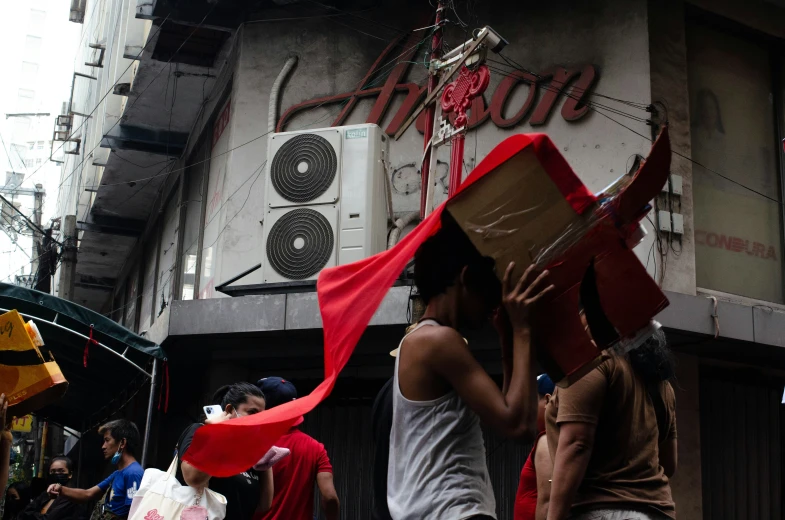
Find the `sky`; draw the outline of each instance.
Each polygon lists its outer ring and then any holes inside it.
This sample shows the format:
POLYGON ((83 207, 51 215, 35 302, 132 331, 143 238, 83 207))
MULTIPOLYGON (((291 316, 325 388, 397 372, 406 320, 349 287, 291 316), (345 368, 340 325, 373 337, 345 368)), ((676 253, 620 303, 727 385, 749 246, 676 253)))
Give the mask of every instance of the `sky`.
MULTIPOLYGON (((61 166, 48 160, 51 149, 49 145, 54 129, 55 117, 61 113, 63 104, 69 98, 76 51, 80 44, 82 25, 69 21, 71 0, 0 0, 1 11, 0 26, 0 76, 4 78, 0 85, 0 136, 3 142, 0 146, 0 187, 6 186, 8 171, 24 174, 23 188, 32 188, 40 182, 46 192, 41 227, 48 228, 57 208, 56 198, 61 175, 61 166), (7 115, 22 112, 50 113, 49 116, 23 118, 7 115)), ((0 281, 13 283, 17 274, 31 274, 32 237, 19 234, 14 242, 7 234, 7 225, 0 233, 0 281)), ((26 216, 33 216, 33 197, 20 194, 13 195, 6 193, 5 197, 21 204, 20 209, 26 216)), ((53 149, 57 149, 62 143, 55 142, 53 149)), ((63 154, 55 152, 55 158, 63 154)))

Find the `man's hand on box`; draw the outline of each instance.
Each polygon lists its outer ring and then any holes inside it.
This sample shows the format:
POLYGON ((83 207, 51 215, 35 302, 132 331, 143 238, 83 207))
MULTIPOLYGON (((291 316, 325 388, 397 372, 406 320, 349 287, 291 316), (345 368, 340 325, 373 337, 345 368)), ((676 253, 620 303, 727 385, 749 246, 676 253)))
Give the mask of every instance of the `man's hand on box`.
POLYGON ((515 265, 512 261, 506 270, 503 280, 503 304, 513 328, 516 331, 528 328, 531 309, 556 287, 552 284, 547 285, 549 273, 546 269, 533 280, 536 264, 531 264, 513 287, 512 275, 515 265))

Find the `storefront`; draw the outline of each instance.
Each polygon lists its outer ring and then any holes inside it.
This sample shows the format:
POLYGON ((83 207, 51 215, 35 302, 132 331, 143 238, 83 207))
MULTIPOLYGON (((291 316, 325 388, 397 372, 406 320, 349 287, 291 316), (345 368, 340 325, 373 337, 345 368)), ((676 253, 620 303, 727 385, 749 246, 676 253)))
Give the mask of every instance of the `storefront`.
MULTIPOLYGON (((471 107, 463 168, 466 175, 502 139, 519 132, 546 132, 590 190, 599 191, 630 170, 639 156, 645 156, 659 127, 668 121, 673 148, 672 176, 645 224, 649 234, 635 252, 667 293, 672 305, 660 316, 676 352, 680 467, 672 482, 679 518, 780 518, 783 479, 781 409, 778 401, 785 379, 785 305, 783 286, 782 166, 783 110, 781 43, 785 35, 785 9, 770 2, 743 8, 731 2, 602 0, 585 6, 566 1, 522 6, 514 2, 457 2, 444 36, 449 48, 469 39, 472 28, 489 24, 510 42, 501 54, 488 54, 491 86, 471 107), (724 403, 731 403, 745 421, 731 421, 724 403)), ((182 157, 161 183, 146 226, 119 274, 108 310, 127 326, 164 345, 169 354, 172 385, 170 412, 159 416, 158 466, 166 466, 180 431, 196 418, 216 386, 275 374, 294 380, 303 394, 317 385, 323 374, 320 316, 312 284, 270 291, 257 264, 265 262, 265 198, 269 133, 365 123, 379 124, 389 143, 384 169, 394 220, 419 210, 421 195, 422 119, 396 140, 392 138, 423 96, 433 12, 426 2, 356 2, 315 14, 301 4, 273 8, 245 20, 215 51, 216 61, 203 73, 211 88, 196 96, 193 123, 182 157), (275 92, 273 86, 292 55, 297 61, 275 92)), ((326 444, 336 469, 336 481, 347 518, 368 518, 371 495, 357 492, 368 481, 370 453, 369 407, 377 391, 392 373, 393 360, 390 356, 411 317, 410 285, 404 280, 389 293, 328 402, 306 419, 305 428, 326 444)), ((487 434, 486 447, 501 518, 508 518, 526 448, 487 434)), ((469 337, 472 349, 492 374, 499 376, 498 351, 491 329, 469 337)), ((435 203, 446 199, 449 151, 445 146, 438 156, 435 203)), ((146 16, 160 21, 168 12, 153 6, 146 16)), ((190 99, 177 91, 177 104, 190 99)))

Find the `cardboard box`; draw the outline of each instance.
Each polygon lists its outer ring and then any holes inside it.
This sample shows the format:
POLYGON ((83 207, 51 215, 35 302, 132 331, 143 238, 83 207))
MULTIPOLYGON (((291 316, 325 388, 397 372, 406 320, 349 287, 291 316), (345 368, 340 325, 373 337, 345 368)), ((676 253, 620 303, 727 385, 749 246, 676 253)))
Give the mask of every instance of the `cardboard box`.
POLYGON ((0 316, 0 392, 5 394, 9 403, 9 415, 13 417, 22 417, 56 401, 64 395, 68 387, 68 383, 65 379, 58 365, 53 359, 49 361, 45 360, 35 343, 42 344, 40 337, 32 323, 26 325, 17 311, 13 310, 0 316))
POLYGON ((540 363, 553 380, 565 386, 581 377, 601 361, 602 351, 636 335, 650 324, 652 318, 668 305, 668 301, 631 249, 642 235, 639 221, 649 210, 648 202, 659 192, 669 173, 670 149, 666 129, 655 144, 649 157, 633 177, 623 177, 604 193, 594 196, 586 189, 547 136, 538 136, 529 143, 513 150, 508 158, 446 203, 446 209, 482 254, 494 258, 497 273, 501 278, 512 260, 516 263, 515 280, 533 263, 550 271, 550 281, 557 287, 538 308, 533 320, 533 332, 540 363), (580 320, 583 308, 592 337, 580 320))

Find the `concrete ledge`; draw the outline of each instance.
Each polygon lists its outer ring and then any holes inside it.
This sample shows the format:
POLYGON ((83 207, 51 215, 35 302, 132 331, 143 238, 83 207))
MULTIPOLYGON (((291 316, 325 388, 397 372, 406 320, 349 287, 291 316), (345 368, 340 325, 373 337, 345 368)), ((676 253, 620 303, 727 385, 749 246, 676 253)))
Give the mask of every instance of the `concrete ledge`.
MULTIPOLYGON (((785 346, 785 313, 775 309, 761 305, 754 306, 733 302, 719 301, 717 312, 720 329, 719 337, 781 347, 785 346)), ((694 296, 671 292, 665 292, 671 305, 656 317, 666 327, 684 331, 713 336, 715 332, 713 304, 712 299, 702 295, 694 296)))
POLYGON ((199 334, 212 334, 271 331, 284 329, 286 310, 286 295, 260 295, 235 298, 219 298, 206 300, 176 301, 172 303, 169 330, 170 336, 181 336, 199 334))
MULTIPOLYGON (((189 301, 176 301, 158 318, 147 334, 148 339, 161 343, 169 336, 185 336, 197 334, 220 334, 318 329, 322 327, 316 292, 251 296, 189 301)), ((765 306, 752 306, 732 302, 718 301, 720 337, 759 344, 785 347, 785 313, 765 306)), ((667 328, 709 336, 714 336, 713 302, 709 297, 666 292, 671 305, 656 317, 667 328)), ((388 293, 371 320, 370 326, 407 324, 410 287, 393 287, 388 293)))

